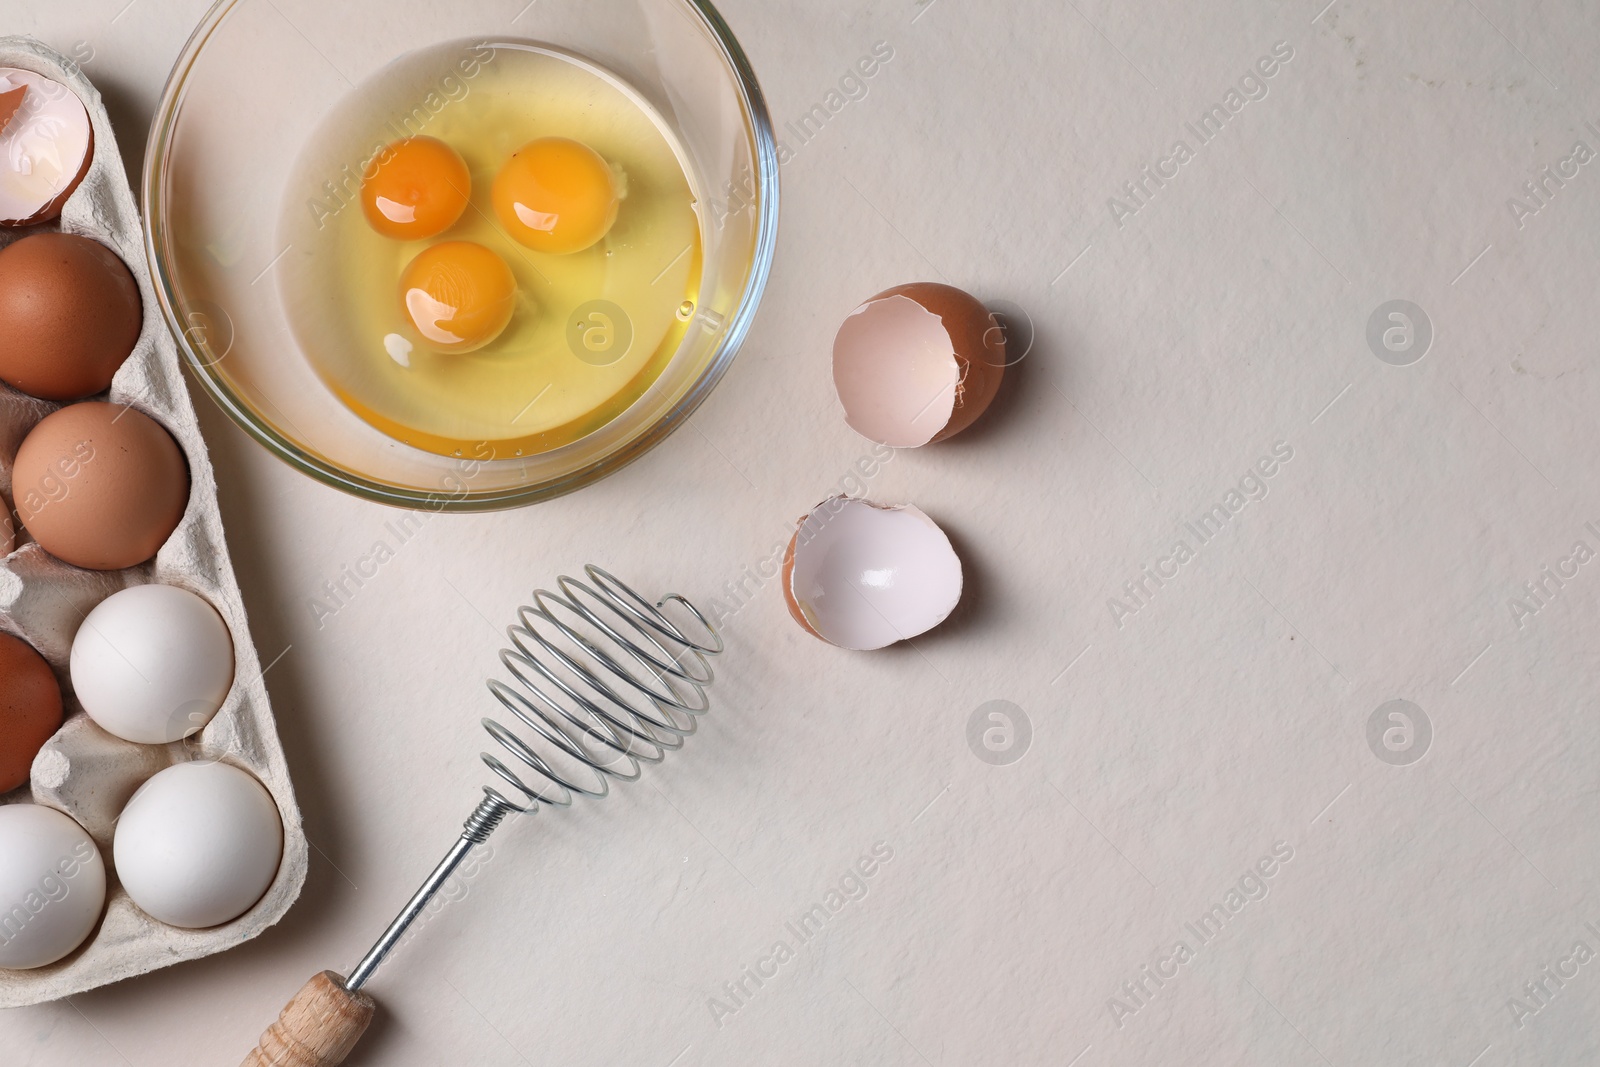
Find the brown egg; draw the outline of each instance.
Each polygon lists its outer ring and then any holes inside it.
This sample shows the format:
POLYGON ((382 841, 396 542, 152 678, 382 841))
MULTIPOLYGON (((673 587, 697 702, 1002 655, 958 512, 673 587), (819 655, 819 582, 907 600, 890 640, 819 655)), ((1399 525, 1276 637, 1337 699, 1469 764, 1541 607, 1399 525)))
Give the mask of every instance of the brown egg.
POLYGON ((25 393, 50 400, 76 399, 104 391, 137 342, 143 315, 138 285, 127 267, 112 250, 89 238, 61 233, 43 233, 21 239, 0 252, 0 378, 25 393))
POLYGON ((833 380, 849 426, 867 438, 894 447, 915 447, 949 438, 972 424, 986 409, 998 391, 1006 363, 1005 332, 984 305, 965 291, 941 283, 920 282, 897 286, 868 299, 845 319, 836 336, 833 352, 833 380))
POLYGON ((71 564, 88 569, 109 570, 133 566, 152 558, 181 520, 190 491, 187 465, 179 446, 161 425, 135 409, 105 402, 85 402, 62 408, 40 421, 22 442, 13 469, 13 500, 22 525, 46 551, 71 564))
POLYGON ((27 781, 32 761, 42 746, 60 726, 63 715, 61 691, 54 674, 42 656, 23 640, 6 633, 0 633, 0 793, 8 792, 27 781))

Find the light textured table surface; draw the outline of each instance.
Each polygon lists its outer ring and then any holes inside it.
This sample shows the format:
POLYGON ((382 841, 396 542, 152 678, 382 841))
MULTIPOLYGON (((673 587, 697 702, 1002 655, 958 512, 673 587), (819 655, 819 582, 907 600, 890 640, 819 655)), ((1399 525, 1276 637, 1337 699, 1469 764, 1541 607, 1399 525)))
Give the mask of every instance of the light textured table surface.
MULTIPOLYGON (((782 235, 772 284, 745 351, 689 427, 620 475, 569 498, 508 514, 432 518, 345 607, 318 620, 319 588, 369 551, 391 514, 314 484, 266 455, 202 398, 236 562, 272 695, 315 853, 305 894, 281 925, 236 951, 0 1019, 0 1061, 24 1065, 233 1063, 311 972, 349 967, 452 837, 484 776, 476 757, 501 628, 533 587, 595 558, 648 588, 730 603, 731 582, 752 594, 730 623, 714 711, 687 749, 604 803, 517 823, 372 986, 386 1013, 355 1061, 364 1064, 876 1064, 1580 1065, 1600 1058, 1600 725, 1594 688, 1600 627, 1596 238, 1600 212, 1600 9, 1585 0, 982 3, 954 0, 782 5, 730 0, 724 11, 754 61, 780 128, 821 102, 875 45, 893 56, 806 144, 786 132, 782 235), (827 374, 831 337, 844 313, 880 288, 935 278, 1026 309, 1038 336, 985 423, 954 442, 896 455, 865 481, 873 499, 916 502, 953 534, 969 583, 959 615, 924 639, 877 654, 842 653, 800 632, 761 569, 798 515, 840 484, 870 447, 844 425, 827 374), (1414 301, 1432 326, 1429 350, 1394 353, 1369 343, 1368 319, 1390 300, 1414 301), (1021 708, 1009 753, 969 746, 968 720, 993 699, 1021 708), (820 902, 827 920, 803 942, 789 925, 820 902), (1413 702, 1407 723, 1371 718, 1393 699, 1413 702), (1220 533, 1190 527, 1220 504, 1220 533), (871 878, 846 877, 876 849, 871 878)), ((205 0, 6 0, 0 25, 79 55, 109 101, 134 173, 159 87, 205 0)))

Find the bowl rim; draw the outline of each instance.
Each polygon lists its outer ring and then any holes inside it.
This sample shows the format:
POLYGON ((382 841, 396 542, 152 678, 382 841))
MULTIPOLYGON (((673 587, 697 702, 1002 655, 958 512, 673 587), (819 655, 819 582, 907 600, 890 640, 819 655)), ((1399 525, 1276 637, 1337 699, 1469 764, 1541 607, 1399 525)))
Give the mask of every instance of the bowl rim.
POLYGON ((289 440, 236 395, 191 344, 189 326, 180 319, 174 282, 157 236, 163 215, 160 188, 178 110, 190 72, 209 39, 230 11, 247 0, 216 0, 185 43, 161 92, 147 141, 141 180, 144 241, 161 314, 191 375, 230 418, 271 453, 313 479, 360 498, 401 508, 439 512, 480 512, 514 508, 554 498, 592 484, 643 456, 689 419, 722 378, 748 334, 770 276, 779 220, 779 165, 777 144, 765 98, 750 62, 725 20, 708 0, 675 0, 701 19, 734 75, 747 131, 755 148, 755 205, 758 220, 751 267, 744 289, 709 362, 678 402, 647 429, 621 447, 557 479, 532 485, 485 491, 420 491, 369 478, 312 453, 289 440))

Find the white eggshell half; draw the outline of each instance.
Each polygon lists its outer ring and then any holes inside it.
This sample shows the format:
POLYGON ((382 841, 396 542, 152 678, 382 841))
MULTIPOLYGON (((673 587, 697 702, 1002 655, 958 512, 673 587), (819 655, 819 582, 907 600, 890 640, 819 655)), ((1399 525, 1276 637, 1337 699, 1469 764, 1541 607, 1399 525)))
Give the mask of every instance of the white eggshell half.
POLYGON ((24 86, 23 104, 0 133, 0 222, 23 222, 33 219, 80 181, 91 146, 91 123, 82 101, 67 87, 28 70, 0 66, 0 94, 24 86))
POLYGON ((95 928, 105 903, 106 871, 98 847, 78 823, 58 810, 28 803, 0 806, 0 969, 32 969, 53 963, 74 951, 95 928))
POLYGON ((912 505, 887 506, 845 497, 833 497, 819 505, 802 522, 793 542, 793 565, 787 593, 814 632, 832 644, 855 650, 873 650, 920 634, 943 622, 959 601, 963 586, 962 565, 945 533, 924 513, 912 505))
POLYGON ((135 904, 155 919, 182 928, 202 928, 223 924, 245 913, 258 901, 274 879, 282 856, 282 826, 276 806, 263 786, 247 772, 227 764, 194 762, 174 765, 156 774, 134 794, 119 817, 112 848, 117 875, 135 904))
POLYGON ((841 326, 834 343, 833 378, 849 426, 869 439, 895 447, 915 447, 927 444, 946 427, 955 408, 961 373, 952 339, 941 318, 907 296, 897 295, 869 301, 855 310, 841 326))
POLYGON ((174 586, 153 583, 129 587, 105 599, 87 615, 74 638, 69 662, 74 692, 90 717, 109 733, 136 743, 159 744, 180 740, 203 728, 223 704, 234 677, 234 658, 231 634, 218 612, 201 596, 174 586))

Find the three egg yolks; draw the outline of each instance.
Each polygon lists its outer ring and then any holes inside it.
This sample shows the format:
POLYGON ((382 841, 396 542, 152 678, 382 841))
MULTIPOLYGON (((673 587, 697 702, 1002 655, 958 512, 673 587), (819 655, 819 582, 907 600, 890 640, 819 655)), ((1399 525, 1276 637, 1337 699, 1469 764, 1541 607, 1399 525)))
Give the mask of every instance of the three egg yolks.
MULTIPOLYGON (((493 181, 491 199, 497 220, 511 238, 536 252, 567 254, 587 249, 603 238, 616 220, 621 197, 616 175, 600 155, 574 139, 551 137, 530 142, 514 152, 493 181)), ((427 345, 441 352, 471 352, 493 342, 508 325, 516 306, 517 284, 509 267, 497 253, 479 243, 456 240, 427 247, 404 269, 400 284, 401 303, 410 322, 427 345)), ((377 233, 399 240, 421 240, 441 234, 455 225, 470 204, 471 180, 467 166, 455 149, 433 137, 413 137, 388 146, 364 173, 361 197, 365 217, 377 233)))

